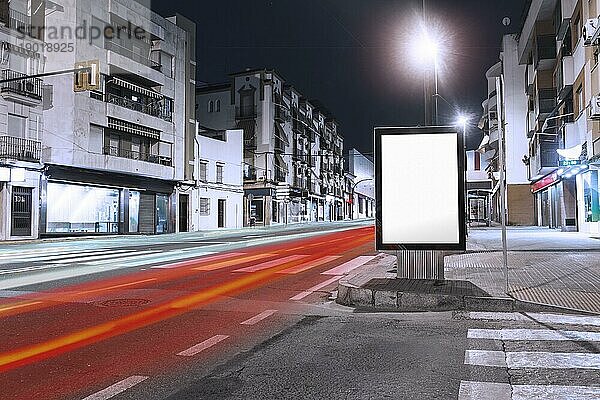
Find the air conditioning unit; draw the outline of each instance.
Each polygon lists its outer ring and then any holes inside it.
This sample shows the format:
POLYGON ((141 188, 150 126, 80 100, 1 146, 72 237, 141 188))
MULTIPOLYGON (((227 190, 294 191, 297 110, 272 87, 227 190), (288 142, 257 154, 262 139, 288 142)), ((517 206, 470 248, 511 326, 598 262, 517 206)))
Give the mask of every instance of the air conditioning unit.
POLYGON ((600 119, 600 96, 596 95, 598 96, 593 96, 590 103, 590 118, 595 119, 600 119))
POLYGON ((599 24, 599 19, 597 18, 595 19, 588 19, 584 26, 582 31, 582 35, 584 42, 584 46, 591 46, 595 44, 595 39, 597 35, 599 24))

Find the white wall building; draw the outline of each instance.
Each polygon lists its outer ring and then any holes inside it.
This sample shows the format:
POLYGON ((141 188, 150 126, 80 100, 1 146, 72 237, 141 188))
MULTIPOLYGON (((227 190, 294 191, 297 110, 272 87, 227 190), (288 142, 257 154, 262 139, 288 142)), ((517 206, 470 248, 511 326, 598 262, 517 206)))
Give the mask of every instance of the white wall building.
MULTIPOLYGON (((34 78, 4 83, 0 86, 0 240, 15 240, 36 238, 38 233, 39 209, 39 184, 43 166, 41 162, 42 140, 44 126, 43 113, 43 102, 51 102, 51 92, 45 88, 42 79, 34 78)), ((28 12, 28 5, 41 6, 40 1, 13 0, 0 2, 0 79, 8 79, 43 73, 45 68, 44 43, 36 38, 21 34, 17 30, 18 26, 23 31, 29 31, 33 25, 44 26, 44 12, 43 7, 33 17, 28 12)))
POLYGON ((353 208, 351 219, 372 218, 375 216, 375 193, 374 166, 373 161, 355 149, 351 149, 348 154, 348 172, 353 178, 352 185, 354 189, 354 196, 352 200, 353 208))
POLYGON ((233 229, 243 227, 244 206, 243 173, 243 130, 216 131, 200 129, 196 139, 196 150, 195 173, 196 186, 191 192, 192 230, 197 231, 225 228, 233 229))

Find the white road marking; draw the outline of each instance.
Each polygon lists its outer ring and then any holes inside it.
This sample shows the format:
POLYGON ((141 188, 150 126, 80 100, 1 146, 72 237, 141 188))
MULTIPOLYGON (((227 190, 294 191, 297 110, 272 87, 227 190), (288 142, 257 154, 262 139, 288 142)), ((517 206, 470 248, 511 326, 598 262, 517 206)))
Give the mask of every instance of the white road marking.
POLYGON ((297 274, 316 267, 323 265, 341 258, 341 256, 326 256, 321 258, 314 261, 289 268, 278 272, 280 274, 297 274))
POLYGON ((342 276, 336 276, 326 281, 314 286, 313 287, 294 296, 290 298, 290 300, 295 301, 301 300, 315 292, 335 282, 336 282, 342 278, 342 276))
POLYGON ((600 326, 600 317, 552 314, 530 313, 525 314, 515 313, 474 312, 469 312, 469 318, 480 320, 487 320, 536 322, 547 324, 560 324, 579 325, 600 326))
POLYGON ((254 325, 259 322, 263 320, 276 313, 278 311, 276 310, 267 310, 245 321, 241 322, 242 325, 254 325))
POLYGON ((522 341, 600 341, 600 332, 590 332, 540 329, 503 329, 499 330, 485 329, 469 329, 467 337, 470 339, 484 339, 499 340, 522 341))
POLYGON ((139 256, 145 254, 154 254, 162 252, 161 250, 149 250, 145 251, 138 251, 126 253, 114 254, 106 254, 94 256, 89 256, 74 258, 67 260, 63 260, 55 261, 56 264, 79 264, 86 263, 89 261, 103 260, 110 259, 116 261, 128 258, 129 257, 134 257, 139 256))
POLYGON ((458 400, 511 400, 511 385, 503 383, 481 382, 461 381, 459 391, 458 400))
POLYGON ((540 352, 510 352, 474 350, 467 350, 465 353, 465 364, 472 365, 511 368, 509 369, 522 368, 572 369, 587 369, 600 370, 600 354, 582 353, 562 353, 540 352))
MULTIPOLYGON (((156 253, 139 255, 130 256, 122 257, 127 259, 121 265, 128 266, 138 266, 147 264, 149 261, 153 263, 164 260, 173 261, 177 260, 179 258, 187 258, 195 256, 199 256, 200 257, 206 255, 214 254, 214 252, 200 252, 196 254, 187 254, 184 256, 178 251, 171 252, 163 252, 158 255, 156 253)), ((102 260, 100 261, 86 262, 85 265, 103 265, 111 262, 114 260, 102 260)))
POLYGON ((131 376, 104 389, 91 395, 84 398, 83 400, 105 400, 109 399, 142 382, 149 378, 146 376, 131 376))
POLYGON ((600 387, 580 386, 537 385, 512 385, 505 383, 479 382, 461 381, 460 386, 458 400, 535 400, 542 399, 565 400, 597 400, 600 396, 600 387))
POLYGON ((53 264, 49 264, 51 265, 34 266, 26 267, 11 269, 4 270, 0 270, 0 275, 5 275, 19 273, 29 272, 47 269, 56 268, 61 266, 62 265, 53 264))
POLYGON ((304 258, 309 257, 306 255, 293 255, 285 257, 265 262, 252 266, 247 267, 235 270, 232 272, 255 272, 274 267, 275 266, 282 265, 286 263, 295 261, 304 258))
POLYGON ((228 338, 228 335, 216 335, 192 347, 177 354, 177 355, 182 356, 190 357, 195 355, 207 349, 228 338))
POLYGON ((506 367, 506 362, 505 353, 501 351, 470 350, 466 350, 465 353, 465 359, 464 364, 469 365, 473 365, 495 367, 506 367))
POLYGON ((343 275, 348 273, 352 271, 357 268, 358 268, 372 260, 378 256, 359 256, 330 270, 320 273, 323 275, 343 275))
POLYGON ((80 250, 69 252, 62 252, 48 255, 44 253, 33 254, 19 257, 14 257, 10 258, 8 264, 25 262, 30 261, 37 261, 42 262, 66 259, 70 259, 82 257, 86 256, 99 255, 106 254, 108 250, 113 254, 131 252, 131 249, 114 250, 102 249, 97 249, 95 250, 80 250))
MULTIPOLYGON (((245 255, 248 253, 226 253, 224 254, 218 254, 214 256, 205 257, 201 254, 197 255, 202 258, 194 259, 188 259, 181 261, 176 261, 173 263, 150 267, 156 269, 169 269, 187 266, 191 263, 197 264, 198 263, 203 263, 211 261, 216 261, 228 258, 232 258, 245 255)), ((205 253, 208 255, 213 253, 205 253)), ((190 257, 187 254, 186 257, 190 257)), ((161 257, 161 260, 165 257, 161 257)))

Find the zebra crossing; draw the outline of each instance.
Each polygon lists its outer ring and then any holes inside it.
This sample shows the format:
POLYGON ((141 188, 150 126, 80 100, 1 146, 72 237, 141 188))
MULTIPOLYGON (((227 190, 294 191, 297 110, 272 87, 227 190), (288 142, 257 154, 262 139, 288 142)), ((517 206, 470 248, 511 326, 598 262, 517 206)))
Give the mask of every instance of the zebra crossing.
POLYGON ((477 325, 484 325, 467 331, 468 347, 463 358, 469 374, 469 378, 460 382, 458 400, 524 400, 543 399, 566 400, 600 400, 600 317, 551 314, 470 312, 468 316, 477 325))

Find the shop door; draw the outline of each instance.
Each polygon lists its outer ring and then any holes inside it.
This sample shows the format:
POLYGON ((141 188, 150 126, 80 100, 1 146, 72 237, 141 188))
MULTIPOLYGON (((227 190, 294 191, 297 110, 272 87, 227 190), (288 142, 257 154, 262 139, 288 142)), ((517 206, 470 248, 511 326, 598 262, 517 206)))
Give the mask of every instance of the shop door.
POLYGON ((189 195, 180 195, 179 200, 179 232, 188 232, 188 214, 189 210, 188 206, 189 202, 189 195))
POLYGON ((152 194, 140 194, 139 219, 139 232, 145 234, 154 234, 156 226, 155 207, 155 196, 152 194))
POLYGON ((13 187, 12 196, 12 206, 11 213, 12 227, 11 232, 12 236, 31 236, 32 224, 32 188, 18 187, 13 187))
POLYGON ((226 214, 225 216, 226 208, 226 200, 222 199, 218 199, 218 228, 224 228, 225 226, 225 222, 226 214))

